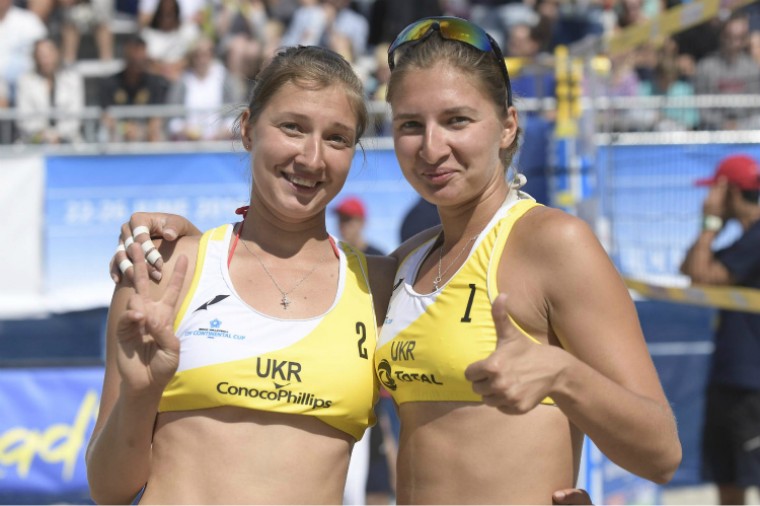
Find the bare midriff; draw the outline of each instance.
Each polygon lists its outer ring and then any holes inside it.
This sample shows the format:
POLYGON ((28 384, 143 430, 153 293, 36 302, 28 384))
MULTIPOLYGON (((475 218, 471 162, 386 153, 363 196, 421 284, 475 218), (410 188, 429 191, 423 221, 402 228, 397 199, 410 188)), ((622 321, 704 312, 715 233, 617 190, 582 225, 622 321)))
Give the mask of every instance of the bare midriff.
POLYGON ((228 504, 280 504, 284 503, 337 504, 342 502, 345 480, 353 438, 311 416, 279 414, 228 407, 203 410, 159 414, 154 436, 150 475, 140 504, 190 503, 195 504, 223 503, 228 504))
POLYGON ((507 415, 494 408, 477 403, 449 402, 411 402, 400 405, 402 431, 398 457, 397 504, 552 504, 552 492, 575 486, 583 436, 556 406, 540 405, 525 415, 507 415))

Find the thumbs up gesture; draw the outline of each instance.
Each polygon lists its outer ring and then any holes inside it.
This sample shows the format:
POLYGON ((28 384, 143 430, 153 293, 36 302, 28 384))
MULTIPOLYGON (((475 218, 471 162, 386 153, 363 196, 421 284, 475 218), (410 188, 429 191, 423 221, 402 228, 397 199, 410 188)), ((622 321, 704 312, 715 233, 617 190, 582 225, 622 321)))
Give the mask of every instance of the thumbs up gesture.
POLYGON ((559 374, 570 355, 557 347, 537 344, 517 329, 509 313, 508 296, 502 292, 495 300, 492 307, 492 313, 497 333, 496 349, 486 358, 469 365, 465 371, 465 376, 473 385, 473 391, 482 396, 484 404, 495 407, 508 414, 522 414, 531 410, 546 397, 551 395, 559 374))

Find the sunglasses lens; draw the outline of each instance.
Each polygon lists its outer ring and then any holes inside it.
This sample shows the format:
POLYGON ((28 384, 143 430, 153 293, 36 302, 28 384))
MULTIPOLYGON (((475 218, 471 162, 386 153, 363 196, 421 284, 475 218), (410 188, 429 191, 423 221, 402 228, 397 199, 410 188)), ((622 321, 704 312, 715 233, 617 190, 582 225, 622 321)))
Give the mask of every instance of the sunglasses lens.
POLYGON ((488 52, 494 50, 489 41, 485 31, 474 25, 465 21, 464 20, 444 20, 440 21, 440 29, 443 36, 447 39, 460 41, 470 45, 484 52, 488 52))
POLYGON ((430 29, 433 24, 438 22, 429 18, 428 20, 422 20, 406 27, 396 38, 389 48, 388 52, 392 53, 400 46, 406 43, 421 39, 430 29))
POLYGON ((512 106, 511 86, 503 55, 495 42, 483 29, 463 19, 452 17, 436 17, 423 19, 406 27, 397 37, 390 46, 388 50, 388 63, 391 70, 395 68, 394 52, 402 45, 423 39, 433 30, 438 30, 444 39, 462 42, 484 52, 492 53, 499 61, 507 88, 508 96, 508 105, 512 106))

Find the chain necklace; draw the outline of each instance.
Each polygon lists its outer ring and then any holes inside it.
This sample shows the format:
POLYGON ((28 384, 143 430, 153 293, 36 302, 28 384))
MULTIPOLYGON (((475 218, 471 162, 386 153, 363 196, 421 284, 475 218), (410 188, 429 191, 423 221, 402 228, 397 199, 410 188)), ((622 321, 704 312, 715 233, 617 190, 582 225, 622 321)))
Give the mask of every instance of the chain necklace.
POLYGON ((280 303, 285 311, 292 302, 288 295, 294 291, 325 261, 326 257, 324 255, 314 266, 289 290, 287 292, 283 290, 259 256, 247 246, 246 241, 241 241, 246 250, 256 258, 274 285, 281 295, 281 301, 280 303))
POLYGON ((442 278, 457 261, 464 252, 474 240, 476 240, 479 235, 478 233, 470 238, 456 256, 446 268, 442 270, 442 262, 444 246, 442 242, 439 252, 439 257, 437 269, 437 276, 433 279, 433 283, 434 291, 438 291, 442 278))

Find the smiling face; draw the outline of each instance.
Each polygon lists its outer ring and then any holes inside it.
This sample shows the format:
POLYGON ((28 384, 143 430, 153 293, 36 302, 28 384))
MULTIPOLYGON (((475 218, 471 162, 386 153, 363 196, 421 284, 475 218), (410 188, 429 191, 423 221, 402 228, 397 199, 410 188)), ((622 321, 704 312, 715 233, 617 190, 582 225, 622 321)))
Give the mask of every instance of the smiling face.
POLYGON ((288 82, 272 95, 256 119, 252 122, 247 111, 242 118, 242 131, 244 143, 250 146, 253 168, 253 183, 252 206, 264 206, 268 214, 289 222, 300 221, 323 215, 327 204, 339 193, 346 180, 355 150, 358 119, 349 99, 345 87, 337 83, 326 87, 304 86, 288 82))
POLYGON ((404 73, 390 101, 393 114, 393 135, 397 158, 406 178, 422 197, 438 206, 451 206, 469 202, 476 202, 491 191, 505 191, 506 187, 503 154, 515 139, 517 128, 516 114, 513 108, 504 116, 499 105, 495 104, 473 78, 468 77, 459 69, 442 61, 430 67, 411 69, 404 73))

